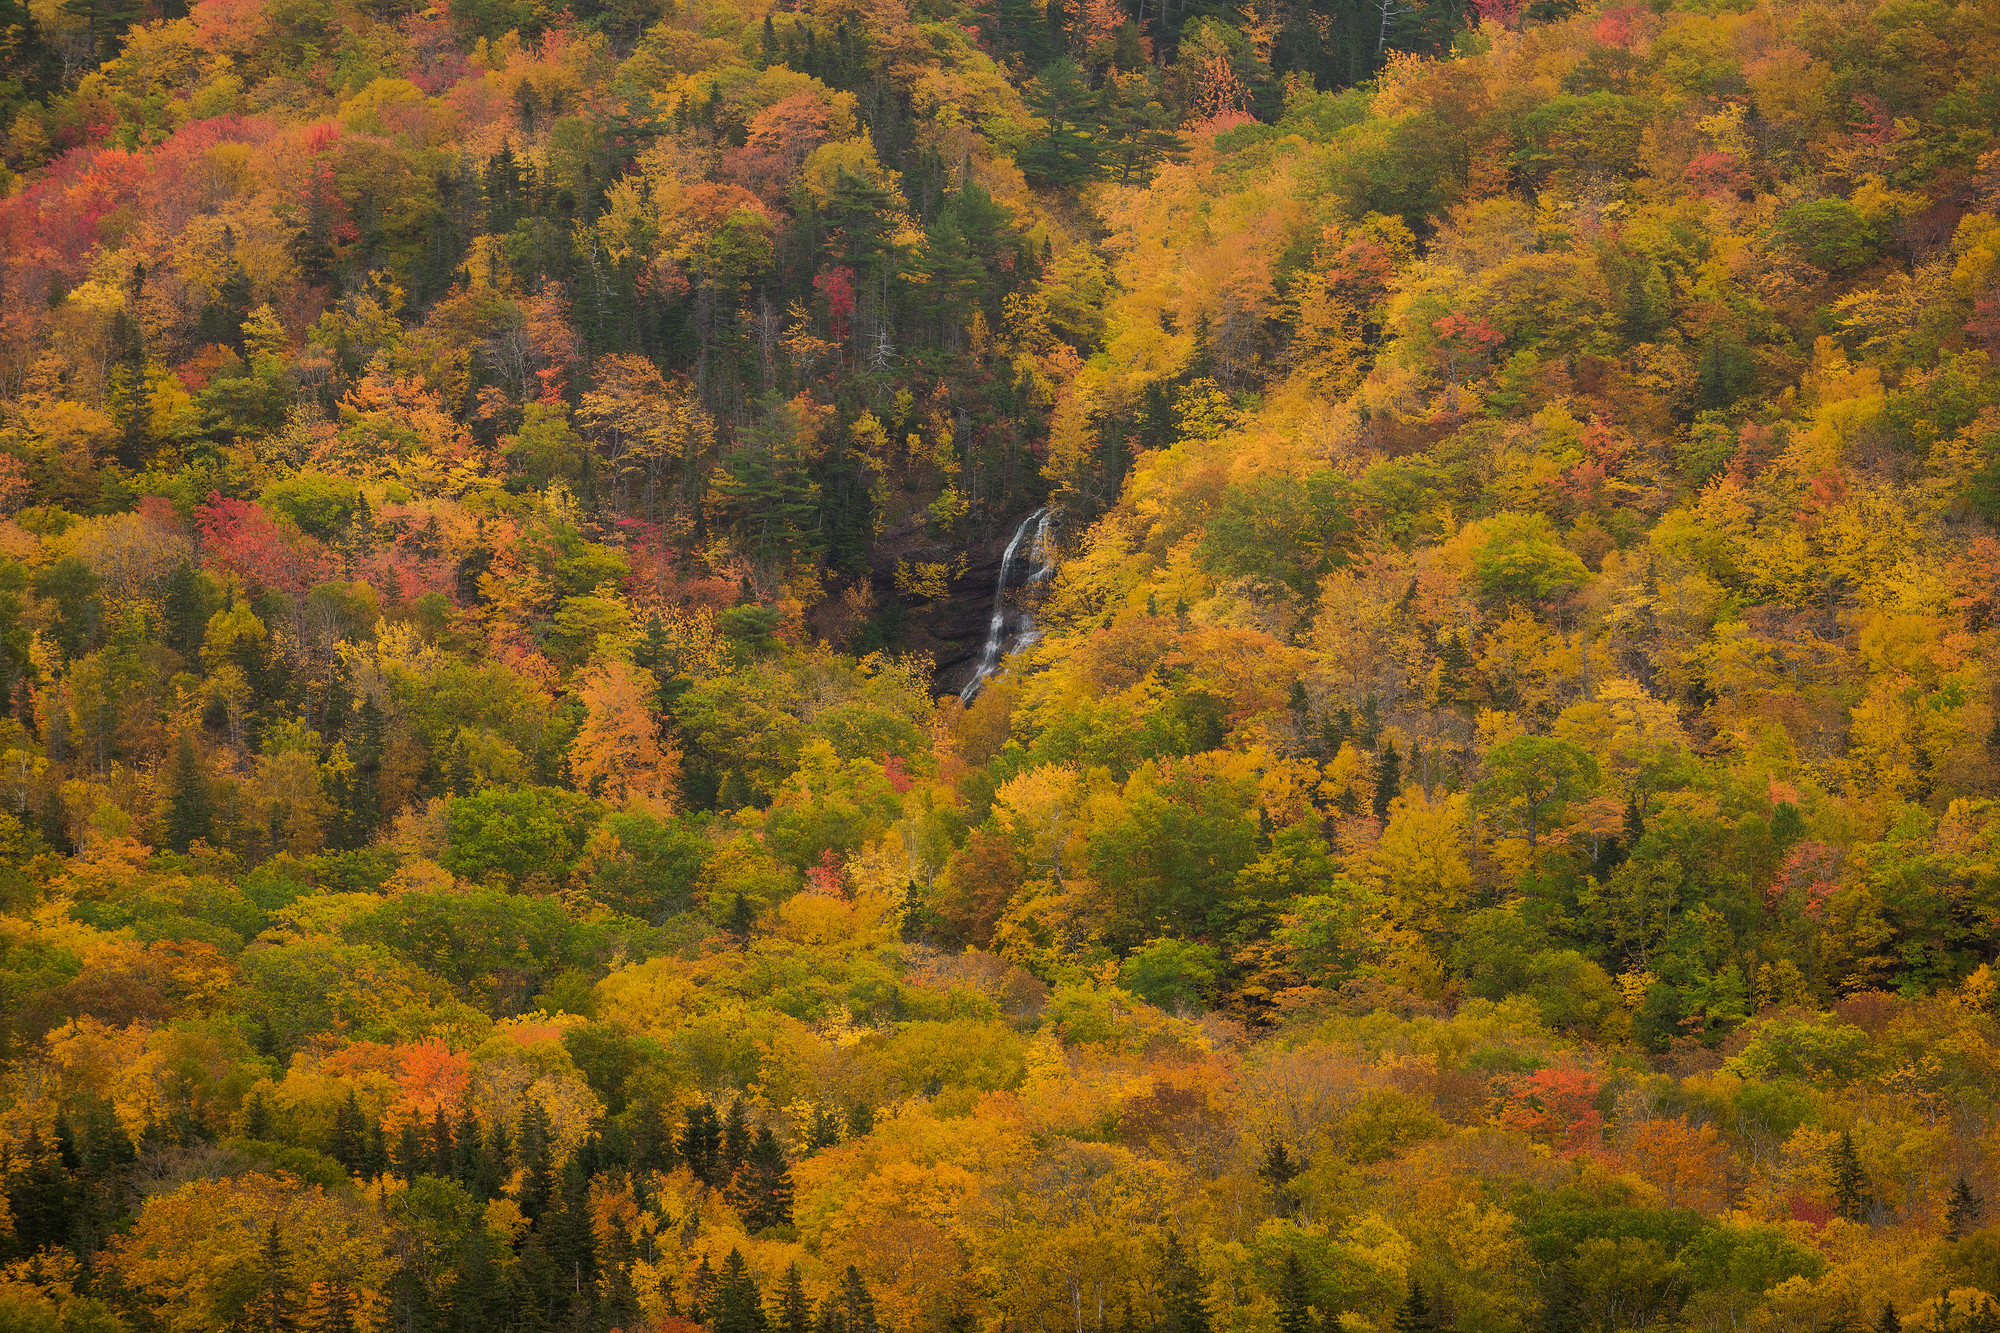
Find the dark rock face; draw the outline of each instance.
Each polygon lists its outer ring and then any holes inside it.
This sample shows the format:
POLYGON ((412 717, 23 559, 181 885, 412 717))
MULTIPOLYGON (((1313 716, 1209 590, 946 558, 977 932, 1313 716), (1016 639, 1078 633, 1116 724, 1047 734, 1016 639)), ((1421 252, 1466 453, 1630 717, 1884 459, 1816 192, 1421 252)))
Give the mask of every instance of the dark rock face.
MULTIPOLYGON (((934 688, 939 693, 959 693, 974 676, 989 632, 995 588, 1004 552, 1030 510, 969 528, 962 539, 934 540, 925 534, 920 513, 884 532, 871 552, 871 580, 878 603, 898 599, 894 577, 898 560, 954 564, 962 554, 968 560, 964 572, 950 583, 947 597, 926 605, 902 599, 910 611, 902 644, 903 652, 929 654, 935 663, 934 688)), ((1010 580, 1010 601, 1015 600, 1024 573, 1017 550, 1017 563, 1010 580)))

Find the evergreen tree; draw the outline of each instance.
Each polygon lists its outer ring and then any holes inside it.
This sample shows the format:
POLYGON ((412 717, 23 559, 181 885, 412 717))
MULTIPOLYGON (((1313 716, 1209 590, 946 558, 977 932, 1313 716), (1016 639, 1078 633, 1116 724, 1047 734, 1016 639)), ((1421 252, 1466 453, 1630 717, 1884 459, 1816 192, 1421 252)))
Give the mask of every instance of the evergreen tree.
POLYGON ((43 1137, 39 1125, 31 1125, 9 1166, 5 1197, 13 1218, 12 1248, 24 1255, 33 1255, 46 1247, 68 1245, 77 1201, 75 1181, 65 1166, 60 1151, 43 1137))
POLYGON ((1946 1239, 1955 1241, 1977 1229, 1984 1212, 1984 1201, 1972 1192, 1965 1177, 1960 1175, 1948 1198, 1946 1208, 1946 1239))
POLYGON ((1314 1333, 1314 1324, 1309 1307, 1309 1297, 1304 1269, 1295 1252, 1288 1252, 1278 1291, 1279 1307, 1277 1318, 1279 1333, 1314 1333))
POLYGON ((481 1192, 484 1152, 481 1129, 470 1099, 467 1098, 462 1105, 454 1136, 454 1157, 451 1177, 473 1194, 476 1199, 485 1197, 481 1192))
POLYGON ((500 1197, 503 1184, 513 1172, 513 1159, 510 1142, 504 1123, 496 1116, 490 1130, 484 1149, 476 1166, 475 1184, 472 1192, 477 1198, 491 1200, 500 1197))
POLYGON ((1885 1302, 1882 1307, 1875 1328, 1875 1333, 1902 1333, 1902 1325, 1899 1317, 1893 1306, 1885 1302))
POLYGON ((709 1322, 713 1333, 766 1333, 768 1322, 764 1312, 760 1293, 739 1250, 733 1248, 725 1260, 709 1322))
POLYGON ((197 665, 210 610, 199 572, 192 561, 183 561, 168 576, 162 597, 162 626, 166 642, 192 670, 197 665))
POLYGON ((777 1307, 769 1321, 775 1333, 812 1333, 812 1309, 804 1290, 799 1265, 795 1262, 788 1265, 779 1294, 777 1307))
POLYGON ((1029 89, 1029 101, 1036 114, 1047 123, 1043 134, 1028 145, 1019 163, 1032 182, 1057 187, 1077 186, 1099 175, 1099 149, 1096 132, 1100 127, 1096 104, 1086 73, 1073 61, 1064 56, 1043 67, 1029 89))
POLYGON ((454 1135, 441 1101, 435 1110, 430 1132, 430 1151, 431 1159, 427 1171, 440 1180, 450 1180, 456 1177, 457 1157, 454 1135))
POLYGON ((1377 763, 1371 811, 1377 821, 1386 820, 1391 803, 1401 792, 1401 760, 1393 741, 1385 742, 1377 763))
POLYGON ((1843 1132, 1834 1160, 1834 1191, 1836 1208, 1840 1215, 1850 1221, 1861 1223, 1874 1205, 1868 1182, 1853 1145, 1851 1135, 1843 1132))
POLYGON ((331 1156, 351 1173, 360 1173, 364 1163, 366 1139, 366 1125, 355 1093, 351 1089, 344 1100, 335 1110, 331 1145, 331 1156))
POLYGON ((698 1102, 688 1108, 678 1145, 679 1154, 695 1178, 712 1187, 727 1179, 720 1175, 722 1148, 722 1127, 711 1103, 698 1102))
POLYGON ((754 923, 754 916, 747 900, 739 891, 734 897, 731 907, 728 930, 739 942, 747 942, 753 933, 754 923))
POLYGON ((268 1100, 261 1087, 255 1087, 245 1099, 243 1115, 243 1137, 253 1140, 267 1140, 272 1132, 272 1120, 268 1100))
POLYGON ((754 1233, 770 1227, 790 1226, 792 1219, 793 1190, 788 1163, 770 1128, 765 1125, 758 1130, 747 1160, 735 1177, 737 1205, 747 1229, 754 1233))
POLYGON ((676 1160, 673 1132, 659 1103, 651 1098, 643 1098, 634 1103, 631 1112, 631 1167, 636 1174, 651 1171, 667 1172, 672 1170, 676 1160))
POLYGON ((874 1127, 874 1112, 872 1106, 860 1101, 849 1106, 847 1117, 849 1138, 861 1137, 871 1133, 874 1127))
POLYGON ((704 1252, 690 1286, 688 1318, 695 1323, 706 1323, 716 1304, 715 1277, 708 1255, 704 1252))
POLYGON ((1290 1154, 1283 1141, 1274 1139, 1268 1148, 1258 1173, 1270 1189, 1279 1211, 1288 1216, 1292 1210, 1291 1183, 1300 1173, 1303 1168, 1290 1154))
POLYGON ((277 1333, 281 1330, 299 1330, 297 1283, 290 1251, 283 1241, 278 1222, 275 1217, 270 1222, 254 1263, 255 1283, 252 1296, 245 1313, 246 1326, 257 1333, 277 1333))
POLYGON ((362 1154, 361 1169, 363 1175, 369 1179, 378 1179, 389 1171, 391 1163, 383 1122, 378 1118, 369 1120, 362 1154))
POLYGON ((1163 1311, 1158 1327, 1160 1333, 1210 1333, 1211 1323, 1204 1278, 1193 1256, 1186 1251, 1177 1233, 1169 1232, 1164 1244, 1159 1278, 1163 1311))
POLYGON ((306 1315, 303 1325, 304 1333, 359 1333, 358 1305, 354 1292, 344 1284, 333 1282, 315 1282, 308 1294, 306 1315))
POLYGON ((729 1185, 749 1159, 753 1138, 743 1100, 739 1097, 733 1101, 723 1124, 720 1143, 720 1153, 715 1184, 729 1185))
POLYGON ((405 1119, 398 1131, 394 1154, 395 1169, 406 1185, 413 1185, 417 1177, 427 1169, 431 1161, 429 1146, 417 1120, 413 1116, 405 1119))
POLYGON ((515 1141, 515 1153, 522 1176, 517 1201, 523 1214, 532 1221, 538 1220, 553 1203, 556 1183, 550 1138, 551 1126, 546 1112, 533 1097, 527 1099, 519 1120, 515 1141))
POLYGON ((808 1152, 817 1152, 836 1145, 839 1141, 841 1128, 840 1119, 830 1107, 823 1104, 816 1108, 809 1126, 806 1145, 808 1152))
POLYGON ((1430 1333, 1444 1326, 1426 1298, 1419 1283, 1412 1278, 1409 1295, 1399 1308, 1392 1324, 1395 1333, 1412 1333, 1419 1331, 1430 1333))
POLYGON ((185 734, 179 740, 174 767, 169 778, 165 828, 166 842, 175 850, 185 854, 196 841, 206 841, 213 836, 214 809, 207 781, 200 768, 191 740, 185 734))

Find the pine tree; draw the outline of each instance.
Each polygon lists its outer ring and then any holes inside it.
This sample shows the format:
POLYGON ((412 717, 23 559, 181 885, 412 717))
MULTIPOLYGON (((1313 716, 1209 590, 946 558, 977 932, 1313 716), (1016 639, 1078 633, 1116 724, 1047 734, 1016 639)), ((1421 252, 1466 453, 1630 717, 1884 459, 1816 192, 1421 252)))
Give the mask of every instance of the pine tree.
POLYGON ((269 1138, 272 1128, 272 1119, 268 1100, 261 1087, 255 1087, 246 1098, 244 1105, 243 1124, 243 1137, 253 1140, 265 1140, 269 1138))
POLYGON ((517 1200, 523 1215, 533 1221, 538 1220, 552 1205, 556 1185, 550 1140, 551 1126, 546 1112, 536 1100, 528 1098, 521 1114, 515 1141, 515 1155, 523 1175, 517 1200))
POLYGON ((1371 811, 1376 820, 1386 820, 1391 804, 1401 791, 1401 760, 1393 741, 1385 742, 1377 763, 1371 811))
POLYGON ((1960 1175, 1948 1198, 1946 1208, 1946 1239, 1957 1241, 1977 1228, 1984 1212, 1984 1201, 1972 1192, 1965 1177, 1960 1175))
POLYGON ((705 1185, 719 1184, 722 1164, 722 1123, 716 1116, 714 1107, 705 1102, 697 1102, 688 1108, 686 1119, 682 1122, 679 1146, 681 1158, 695 1178, 705 1185))
POLYGON ((795 1261, 787 1267, 779 1294, 777 1307, 769 1321, 776 1333, 812 1333, 812 1309, 804 1290, 798 1265, 795 1261))
POLYGON ((299 1329, 297 1286, 290 1250, 284 1243, 276 1217, 269 1224, 265 1238, 260 1246, 255 1263, 255 1288, 245 1314, 245 1326, 260 1333, 299 1329))
POLYGON ((308 1294, 306 1318, 303 1325, 304 1333, 359 1333, 358 1304, 353 1291, 343 1284, 334 1282, 315 1282, 308 1294))
POLYGON ((369 1179, 378 1179, 389 1171, 391 1163, 383 1122, 378 1117, 369 1121, 363 1149, 361 1167, 362 1174, 369 1179))
POLYGON ((690 1287, 688 1318, 697 1323, 706 1323, 716 1303, 715 1276, 707 1254, 703 1253, 690 1287))
POLYGON ((873 1299, 857 1267, 850 1265, 844 1274, 839 1299, 846 1333, 880 1333, 873 1299))
POLYGON ((1875 1328, 1875 1333, 1902 1333, 1902 1325, 1899 1317, 1893 1306, 1885 1302, 1881 1309, 1875 1328))
POLYGON ((861 1137, 871 1133, 874 1127, 874 1109, 865 1102, 856 1102, 849 1107, 847 1118, 849 1138, 861 1137))
POLYGON ((733 1101, 723 1124, 720 1143, 720 1154, 714 1183, 727 1186, 749 1159, 753 1138, 743 1100, 739 1097, 733 1101))
POLYGON ((659 1103, 651 1098, 644 1098, 635 1103, 632 1109, 631 1148, 631 1166, 635 1173, 654 1171, 666 1172, 672 1170, 676 1157, 673 1132, 659 1103))
POLYGON ((1279 1307, 1277 1321, 1280 1333, 1313 1333, 1314 1324, 1309 1307, 1309 1297, 1304 1269, 1295 1251, 1288 1253, 1278 1290, 1279 1307))
POLYGON ((1159 1333, 1210 1333, 1211 1323, 1203 1275, 1194 1259, 1184 1248, 1177 1234, 1169 1232, 1164 1243, 1160 1273, 1160 1283, 1163 1312, 1158 1325, 1159 1333))
POLYGON ((481 1128, 469 1097, 462 1105, 454 1136, 454 1157, 451 1177, 473 1194, 475 1198, 482 1198, 480 1187, 484 1154, 481 1128))
POLYGON ((766 1333, 768 1322, 763 1309, 760 1292, 739 1250, 733 1248, 724 1263, 710 1322, 713 1333, 766 1333))
POLYGON ((1290 1213, 1290 1201, 1288 1189, 1292 1180, 1300 1174, 1301 1166, 1290 1154, 1283 1141, 1274 1139, 1268 1148, 1258 1173, 1266 1183, 1279 1203, 1281 1212, 1290 1213))
POLYGON ((191 669, 197 664, 208 617, 208 609, 199 572, 191 561, 184 561, 169 574, 163 593, 162 618, 165 641, 191 669))
POLYGON ((486 1144, 478 1162, 473 1191, 475 1197, 490 1200, 500 1197, 503 1184, 512 1173, 513 1161, 511 1146, 505 1125, 497 1115, 490 1129, 486 1144))
POLYGON ((185 854, 196 841, 205 841, 212 837, 214 809, 207 781, 200 769, 192 741, 184 734, 180 739, 172 772, 169 779, 165 829, 166 842, 175 850, 185 854))
POLYGON ((806 1145, 808 1153, 815 1153, 836 1145, 840 1138, 840 1119, 830 1107, 823 1104, 816 1108, 809 1124, 806 1145))
POLYGON ((470 763, 469 751, 462 733, 455 737, 449 750, 446 768, 445 781, 451 795, 461 797, 472 795, 474 785, 474 779, 470 763))
POLYGON ((1412 1278, 1409 1295, 1399 1308, 1392 1325, 1396 1333, 1417 1333, 1438 1328, 1419 1283, 1412 1278))
POLYGON ((351 1090, 335 1111, 331 1144, 331 1156, 351 1173, 361 1172, 365 1156, 366 1126, 355 1093, 351 1090))
POLYGON ((1440 670, 1439 674, 1438 701, 1440 706, 1457 707, 1470 703, 1470 683, 1473 664, 1471 655, 1463 636, 1456 632, 1445 636, 1439 647, 1440 670))
POLYGON ((770 1128, 764 1126, 759 1128, 747 1161, 736 1177, 743 1202, 739 1207, 747 1228, 754 1233, 768 1228, 790 1226, 792 1221, 793 1189, 788 1163, 770 1128))
POLYGON ((406 1185, 413 1185, 416 1179, 429 1166, 431 1154, 417 1120, 413 1116, 405 1119, 398 1132, 394 1155, 395 1169, 406 1185))
POLYGON ((435 1110, 430 1132, 430 1151, 431 1159, 427 1169, 428 1173, 440 1180, 454 1179, 456 1172, 456 1156, 455 1141, 451 1125, 441 1102, 435 1110))
POLYGON ((739 942, 747 942, 751 937, 754 926, 754 916, 747 900, 743 894, 739 892, 734 897, 731 907, 728 930, 739 942))
POLYGON ((1868 1182, 1853 1145, 1851 1134, 1843 1133, 1834 1161, 1834 1189, 1836 1209, 1840 1215, 1850 1221, 1861 1222, 1874 1205, 1868 1182))

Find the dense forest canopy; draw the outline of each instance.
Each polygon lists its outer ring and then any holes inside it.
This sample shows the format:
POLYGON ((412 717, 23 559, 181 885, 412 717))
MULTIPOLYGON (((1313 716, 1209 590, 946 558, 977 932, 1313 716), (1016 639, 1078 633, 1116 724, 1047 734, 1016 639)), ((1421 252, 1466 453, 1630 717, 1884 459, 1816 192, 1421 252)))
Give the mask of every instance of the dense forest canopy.
POLYGON ((2000 489, 2000 9, 1994 0, 806 0, 766 11, 758 0, 0 0, 0 1329, 834 1333, 1301 1333, 2000 1330, 2000 489), (951 625, 999 607, 990 679, 951 625))

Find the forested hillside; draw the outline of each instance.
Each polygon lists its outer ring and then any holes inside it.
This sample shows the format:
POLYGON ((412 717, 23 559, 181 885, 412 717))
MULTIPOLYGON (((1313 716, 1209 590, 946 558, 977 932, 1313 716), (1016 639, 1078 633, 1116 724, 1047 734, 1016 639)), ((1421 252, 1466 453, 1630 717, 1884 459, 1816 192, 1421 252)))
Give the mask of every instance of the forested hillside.
POLYGON ((1993 0, 1367 0, 799 0, 448 0, 0 0, 0 1331, 576 1330, 670 1333, 1553 1333, 2000 1330, 2000 369, 2000 4, 1993 0), (1000 671, 974 679, 978 641, 1004 569, 1000 671))

